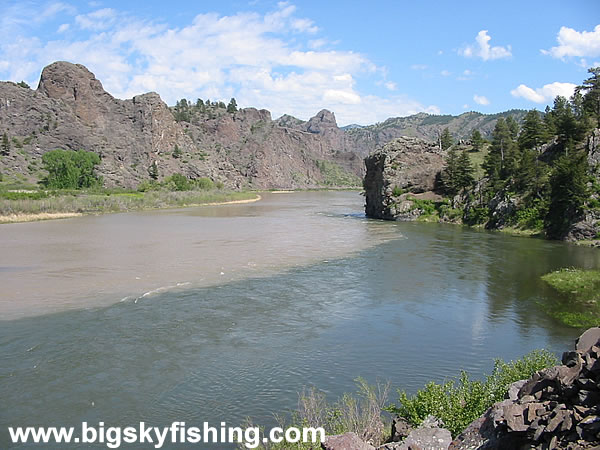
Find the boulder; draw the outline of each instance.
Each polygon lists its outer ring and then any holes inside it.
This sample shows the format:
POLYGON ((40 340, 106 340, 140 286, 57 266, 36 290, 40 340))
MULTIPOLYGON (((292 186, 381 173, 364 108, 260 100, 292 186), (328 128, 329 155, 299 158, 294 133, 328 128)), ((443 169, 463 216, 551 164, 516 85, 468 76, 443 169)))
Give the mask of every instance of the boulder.
POLYGON ((375 450, 375 447, 361 440, 356 433, 350 432, 339 435, 327 436, 321 446, 322 450, 375 450))
POLYGON ((575 351, 565 352, 562 359, 563 365, 553 367, 537 372, 528 380, 515 383, 510 387, 507 399, 492 406, 453 441, 449 448, 454 449, 474 449, 533 448, 537 449, 574 448, 581 449, 596 448, 600 447, 600 365, 598 361, 600 354, 600 328, 590 328, 577 339, 575 351))

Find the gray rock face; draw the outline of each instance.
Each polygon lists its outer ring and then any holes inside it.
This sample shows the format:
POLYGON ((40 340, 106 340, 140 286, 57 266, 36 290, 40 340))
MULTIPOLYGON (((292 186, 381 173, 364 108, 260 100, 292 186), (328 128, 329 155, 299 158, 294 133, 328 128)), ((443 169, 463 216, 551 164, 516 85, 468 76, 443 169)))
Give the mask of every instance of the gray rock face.
POLYGON ((444 168, 444 154, 436 145, 417 138, 403 137, 386 144, 383 148, 371 154, 365 159, 366 173, 363 185, 365 190, 366 206, 366 216, 391 220, 412 220, 406 214, 410 209, 410 204, 404 202, 407 197, 401 198, 395 192, 408 191, 414 193, 421 193, 434 190, 437 175, 444 168))
POLYGON ((492 449, 521 448, 550 449, 585 449, 598 448, 600 442, 600 328, 591 328, 578 339, 575 351, 563 353, 562 365, 543 370, 535 374, 528 380, 513 385, 509 391, 509 399, 495 404, 481 417, 475 421, 450 445, 449 449, 492 449), (515 389, 521 385, 517 393, 515 389))
POLYGON ((128 100, 119 100, 104 91, 102 84, 85 66, 57 61, 44 69, 37 90, 26 89, 9 82, 0 82, 0 133, 6 132, 12 141, 10 155, 0 158, 0 171, 3 175, 35 182, 45 175, 41 171, 41 157, 45 152, 58 148, 93 151, 102 157, 99 171, 108 186, 134 187, 141 181, 149 178, 149 168, 156 164, 161 179, 177 172, 192 178, 207 177, 233 187, 274 188, 314 187, 341 183, 349 179, 358 184, 364 172, 362 160, 357 154, 346 151, 343 131, 338 128, 332 113, 324 110, 304 125, 302 121, 296 128, 288 128, 273 122, 269 111, 247 108, 232 114, 224 112, 200 118, 191 122, 176 122, 172 111, 156 93, 143 94, 128 100), (181 157, 172 157, 176 147, 181 151, 181 157))

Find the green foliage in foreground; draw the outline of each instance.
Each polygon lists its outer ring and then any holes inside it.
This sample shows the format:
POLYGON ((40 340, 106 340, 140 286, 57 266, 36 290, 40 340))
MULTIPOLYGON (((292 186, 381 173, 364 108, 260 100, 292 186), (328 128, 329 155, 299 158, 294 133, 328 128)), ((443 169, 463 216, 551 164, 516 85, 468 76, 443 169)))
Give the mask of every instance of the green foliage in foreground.
POLYGON ((427 416, 432 415, 443 421, 445 427, 455 436, 461 433, 471 422, 477 418, 496 402, 503 400, 510 384, 516 381, 529 378, 537 371, 558 364, 556 356, 550 352, 537 350, 530 353, 518 360, 507 363, 501 360, 496 360, 493 372, 482 381, 471 379, 467 372, 463 371, 458 379, 449 380, 441 384, 431 382, 412 396, 408 395, 405 391, 399 391, 399 406, 392 405, 386 410, 400 415, 410 421, 413 425, 418 426, 427 416))
POLYGON ((549 314, 566 325, 579 328, 585 328, 600 325, 600 307, 599 303, 600 297, 600 271, 569 268, 565 268, 543 275, 542 279, 564 296, 562 300, 549 305, 543 305, 549 314))

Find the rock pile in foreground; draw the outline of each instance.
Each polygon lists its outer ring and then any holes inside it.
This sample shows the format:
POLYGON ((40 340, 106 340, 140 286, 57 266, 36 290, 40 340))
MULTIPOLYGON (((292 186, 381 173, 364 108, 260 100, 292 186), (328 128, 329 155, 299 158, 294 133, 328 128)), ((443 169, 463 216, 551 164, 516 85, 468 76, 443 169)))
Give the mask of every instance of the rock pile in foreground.
MULTIPOLYGON (((404 438, 402 442, 391 442, 377 448, 384 450, 463 450, 470 449, 493 450, 516 449, 600 449, 600 328, 596 327, 588 330, 577 339, 574 351, 564 352, 562 359, 563 364, 537 372, 528 380, 522 380, 512 384, 507 394, 507 399, 492 406, 479 418, 469 425, 463 433, 451 442, 450 432, 437 426, 435 422, 423 425, 413 430, 405 426, 401 418, 394 420, 392 440, 404 438)), ((363 442, 353 432, 344 435, 328 437, 322 447, 326 450, 376 450, 373 446, 363 442)))
POLYGON ((451 445, 451 449, 477 448, 482 449, 528 448, 543 449, 576 449, 599 448, 600 441, 600 328, 590 328, 577 340, 575 351, 565 352, 562 358, 563 365, 557 366, 537 372, 532 378, 514 383, 509 391, 509 399, 495 404, 480 418, 471 424, 451 445))

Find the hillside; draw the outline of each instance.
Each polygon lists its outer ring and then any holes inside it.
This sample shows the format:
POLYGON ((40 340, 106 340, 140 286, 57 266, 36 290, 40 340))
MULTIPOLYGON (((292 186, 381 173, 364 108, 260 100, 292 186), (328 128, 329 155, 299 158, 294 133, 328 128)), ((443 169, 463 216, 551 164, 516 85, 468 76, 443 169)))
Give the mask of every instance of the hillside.
POLYGON ((525 112, 514 111, 493 115, 466 113, 459 116, 434 116, 423 113, 403 118, 392 118, 376 125, 339 127, 332 111, 322 110, 306 122, 288 115, 273 120, 269 111, 250 108, 228 111, 222 101, 203 105, 182 100, 176 107, 168 107, 156 93, 148 93, 126 100, 116 99, 105 91, 100 81, 85 66, 57 61, 43 69, 39 85, 35 90, 10 82, 0 82, 0 133, 7 135, 9 148, 0 159, 0 171, 6 184, 23 185, 37 183, 44 175, 40 158, 45 152, 58 148, 94 151, 103 159, 98 169, 107 186, 134 187, 149 177, 155 166, 160 180, 177 172, 191 178, 207 177, 233 188, 300 188, 359 185, 364 172, 363 158, 392 139, 402 136, 416 136, 435 142, 442 129, 447 126, 457 139, 468 137, 473 129, 479 129, 485 137, 489 135, 499 117, 512 114, 519 121, 525 112))

